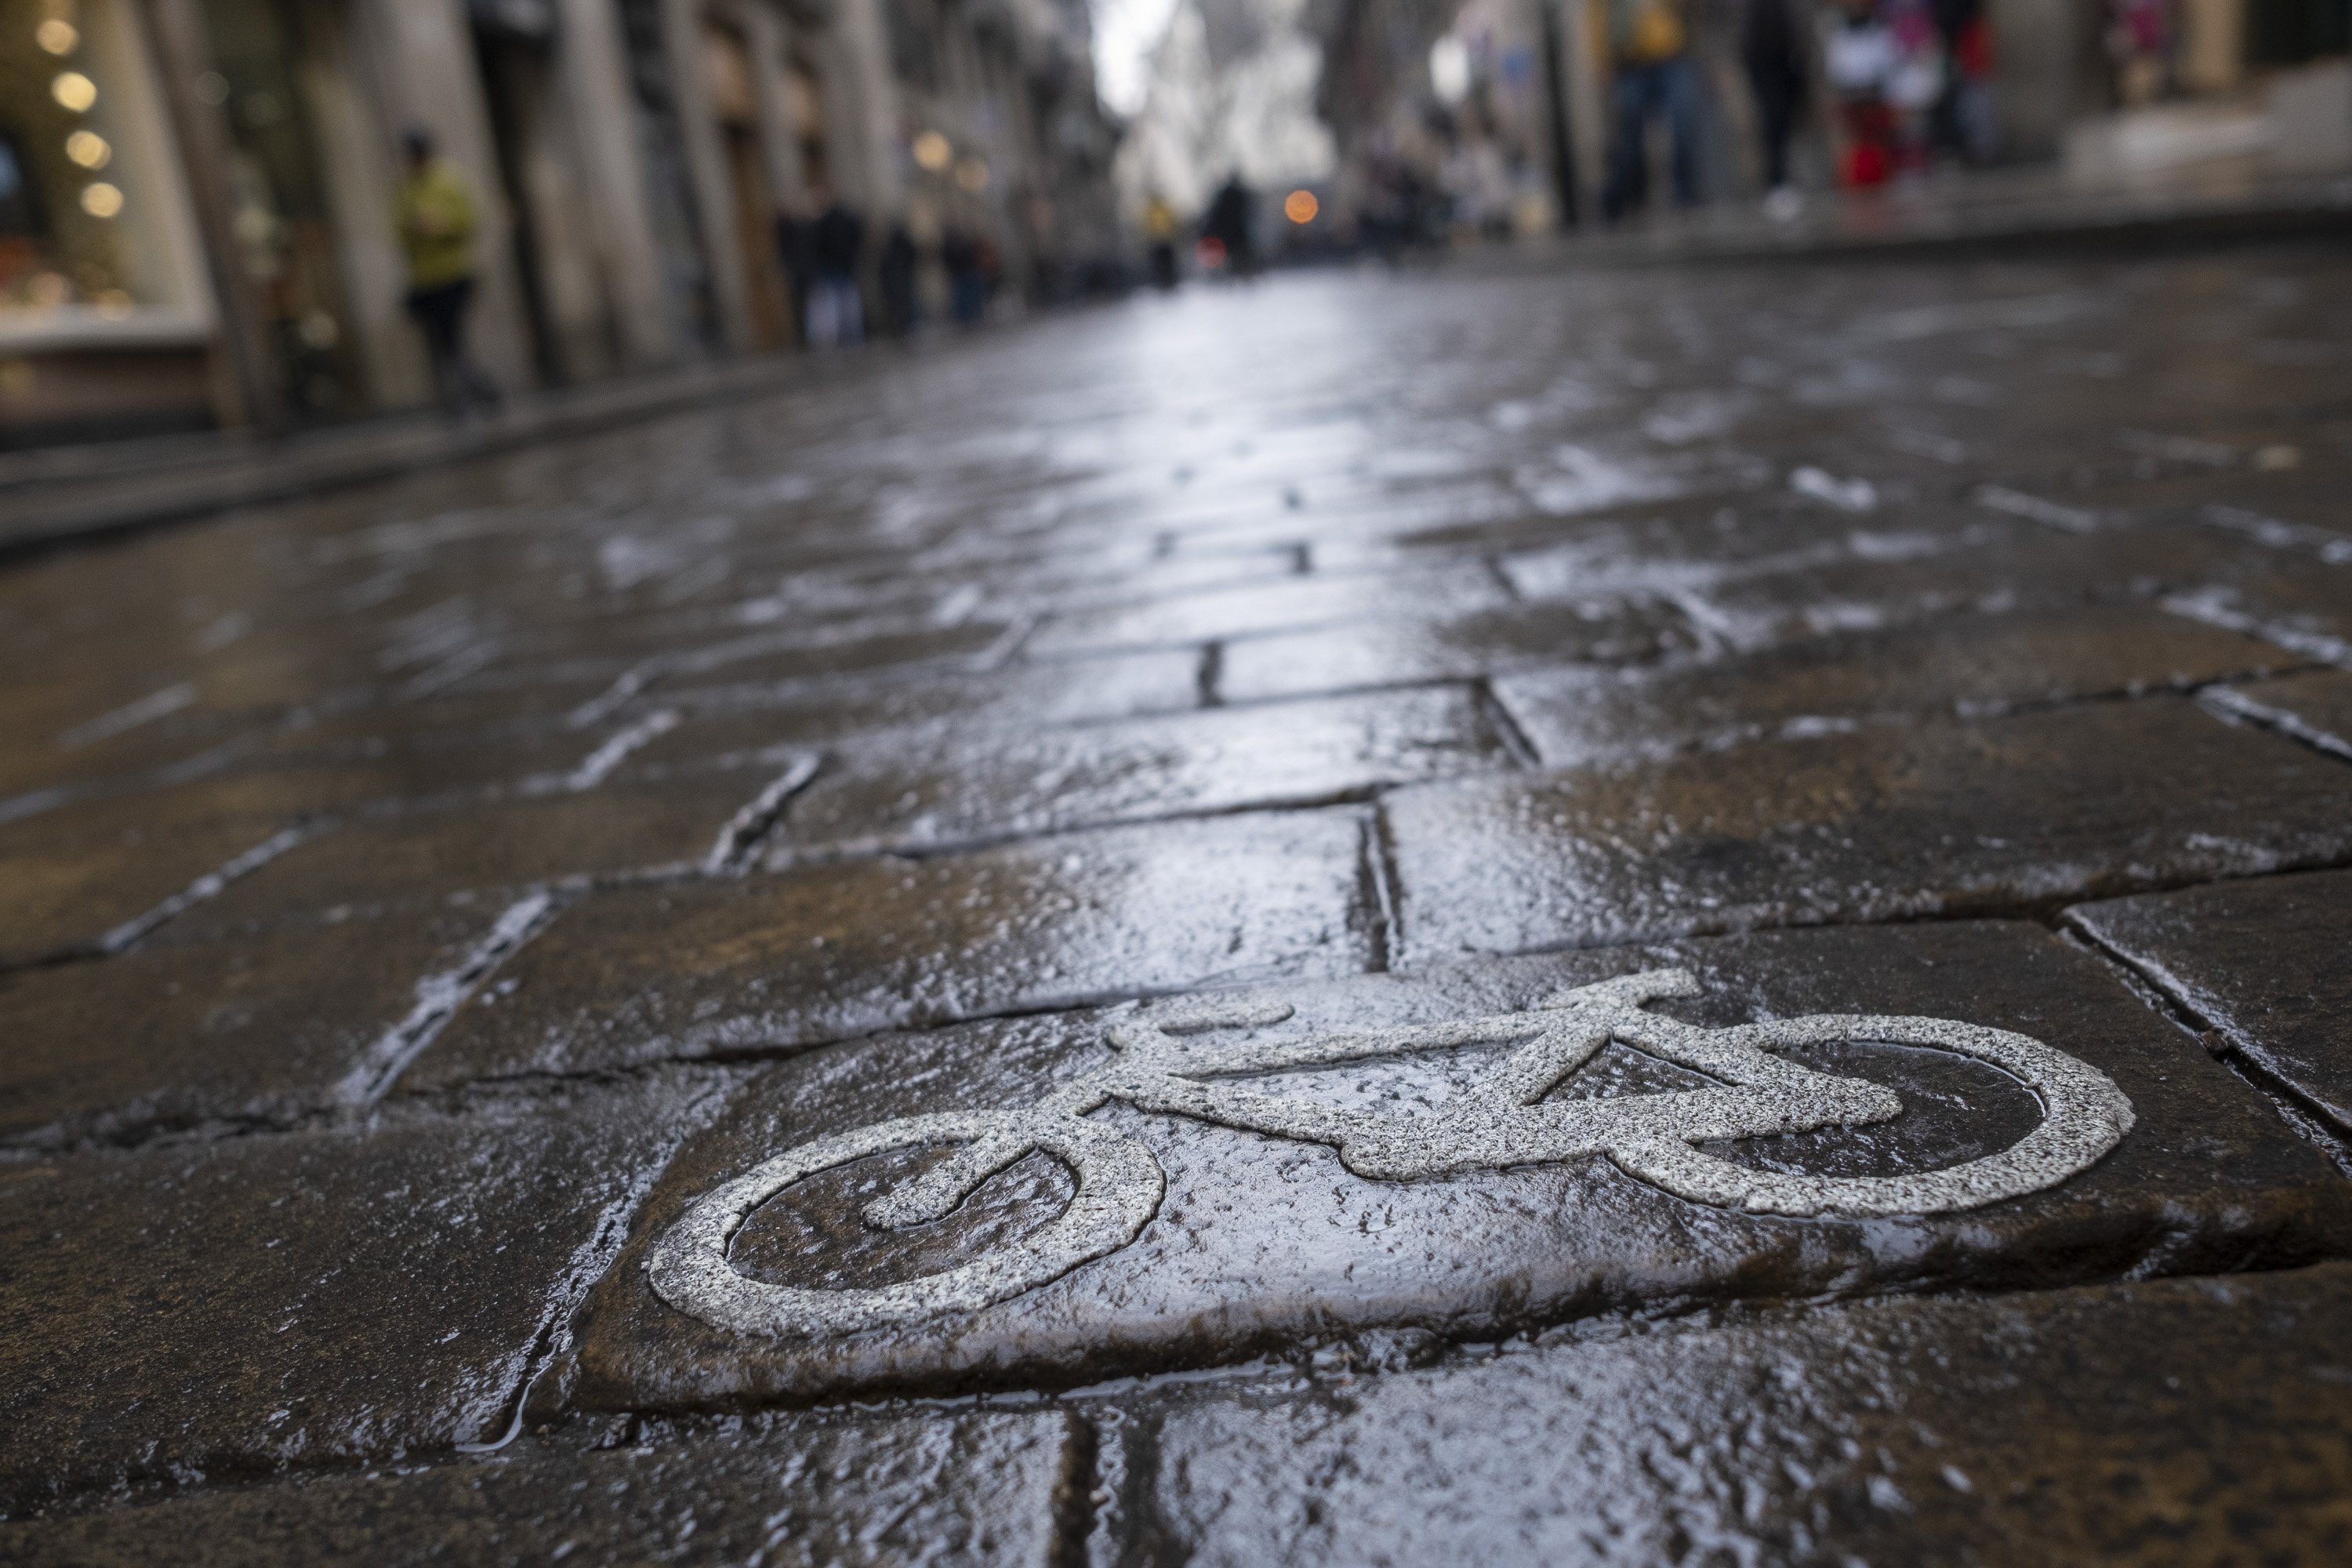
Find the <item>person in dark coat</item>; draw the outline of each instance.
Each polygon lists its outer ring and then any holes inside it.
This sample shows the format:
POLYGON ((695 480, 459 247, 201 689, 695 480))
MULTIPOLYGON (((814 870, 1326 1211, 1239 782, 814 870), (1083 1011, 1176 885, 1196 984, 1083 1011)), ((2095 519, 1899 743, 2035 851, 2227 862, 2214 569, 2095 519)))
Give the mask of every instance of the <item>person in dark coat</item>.
POLYGON ((1756 102, 1767 189, 1775 196, 1791 189, 1789 163, 1790 142, 1810 93, 1803 32, 1791 0, 1748 0, 1741 21, 1740 52, 1748 80, 1756 102))
POLYGON ((864 337, 864 311, 858 273, 863 255, 865 227, 863 219, 835 194, 821 190, 816 196, 820 213, 809 231, 809 256, 812 277, 808 311, 808 339, 812 345, 856 344, 864 337))
POLYGON ((1237 172, 1229 175, 1211 202, 1202 224, 1202 237, 1221 252, 1232 276, 1249 277, 1256 270, 1253 229, 1253 195, 1237 172))
POLYGON ((887 234, 877 263, 877 277, 887 331, 902 337, 911 332, 919 322, 916 287, 919 252, 908 226, 902 222, 894 222, 887 234))

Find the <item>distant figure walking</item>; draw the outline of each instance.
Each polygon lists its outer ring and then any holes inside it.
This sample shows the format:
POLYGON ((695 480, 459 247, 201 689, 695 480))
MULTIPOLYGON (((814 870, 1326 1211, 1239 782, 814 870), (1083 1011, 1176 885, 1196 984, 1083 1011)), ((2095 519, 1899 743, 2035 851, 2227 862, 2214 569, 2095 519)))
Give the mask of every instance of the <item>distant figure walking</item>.
POLYGON ((1609 37, 1613 70, 1612 91, 1613 122, 1602 204, 1604 218, 1612 223, 1645 205, 1649 189, 1647 135, 1650 121, 1663 115, 1671 133, 1671 179, 1674 199, 1681 206, 1696 204, 1700 82, 1689 52, 1689 32, 1677 0, 1608 0, 1609 37))
POLYGON ((980 325, 986 319, 987 286, 979 240, 960 226, 951 225, 942 232, 940 253, 941 265, 949 280, 950 317, 960 325, 967 328, 980 325))
POLYGON ((911 334, 919 323, 917 284, 919 252, 905 222, 893 222, 887 235, 877 265, 885 330, 900 337, 911 334))
POLYGON ((858 273, 864 249, 865 221, 835 194, 821 190, 814 195, 820 211, 810 230, 809 250, 812 276, 809 293, 807 338, 812 346, 850 345, 864 341, 864 311, 858 273))
POLYGON ((1213 259, 1221 258, 1231 276, 1250 277, 1255 273, 1255 258, 1253 228, 1254 197, 1237 172, 1230 175, 1213 198, 1202 221, 1202 249, 1213 259))
POLYGON ((1153 286, 1162 290, 1171 290, 1178 287, 1179 276, 1175 246, 1179 221, 1174 208, 1156 191, 1149 196, 1142 213, 1141 226, 1148 250, 1150 274, 1153 286))
POLYGON ((402 133, 407 170, 396 195, 396 226, 407 263, 409 284, 405 308, 417 321, 428 352, 436 397, 446 410, 457 415, 472 405, 494 409, 501 399, 494 381, 472 361, 466 345, 466 322, 475 288, 474 240, 478 226, 477 205, 467 176, 449 159, 437 155, 430 132, 413 126, 402 133))
POLYGON ((1740 48, 1745 71, 1757 106, 1768 210, 1777 216, 1793 215, 1798 204, 1789 165, 1790 142, 1811 87, 1806 62, 1807 41, 1791 0, 1748 0, 1742 20, 1740 48))

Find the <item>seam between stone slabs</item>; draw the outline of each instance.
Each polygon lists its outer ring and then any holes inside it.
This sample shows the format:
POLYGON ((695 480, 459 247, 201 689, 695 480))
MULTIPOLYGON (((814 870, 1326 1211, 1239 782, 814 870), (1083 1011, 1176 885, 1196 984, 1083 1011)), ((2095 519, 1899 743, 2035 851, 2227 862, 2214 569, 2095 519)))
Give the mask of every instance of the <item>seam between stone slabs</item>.
MULTIPOLYGON (((590 1236, 574 1249, 570 1265, 550 1291, 542 1319, 524 1363, 526 1370, 512 1396, 512 1411, 501 1435, 492 1441, 452 1445, 460 1455, 495 1453, 509 1446, 522 1432, 531 1415, 531 1394, 542 1377, 571 1349, 572 1339, 572 1326, 589 1292, 608 1274, 627 1239, 635 1216, 684 1144, 710 1122, 743 1085, 740 1077, 714 1083, 690 1100, 667 1145, 646 1161, 627 1190, 613 1198, 590 1236)), ((561 1415, 565 1401, 559 1392, 549 1415, 561 1415)))
POLYGON ((329 817, 316 823, 288 827, 235 857, 217 868, 199 876, 186 889, 170 896, 147 911, 119 925, 99 937, 88 951, 109 957, 127 950, 154 930, 193 907, 220 894, 230 883, 257 868, 305 841, 331 829, 335 822, 329 817))
POLYGON ((722 826, 701 868, 712 877, 747 872, 753 855, 782 817, 791 797, 808 784, 820 770, 821 755, 804 753, 797 758, 722 826))
POLYGON ((2211 1057, 2226 1065, 2307 1142, 2315 1145, 2347 1178, 2352 1178, 2352 1145, 2332 1118, 2292 1083, 2279 1077, 2249 1053, 2231 1027, 2200 1011, 2168 971, 2141 962, 2105 942, 2093 928, 2070 917, 2058 934, 2108 966, 2137 998, 2200 1044, 2211 1057))
POLYGON ((2263 704, 2234 688, 2216 683, 2215 689, 2199 691, 2200 704, 2231 724, 2244 723, 2278 734, 2337 761, 2352 760, 2352 743, 2308 723, 2290 710, 2263 704))
POLYGON ((2352 642, 2326 634, 2307 632, 2230 607, 2221 598, 2229 591, 2209 585, 2183 593, 2158 595, 2155 601, 2159 609, 2194 621, 2246 635, 2331 666, 2352 669, 2352 642))
POLYGON ((1271 798, 1200 810, 1110 817, 1027 827, 1015 826, 934 840, 898 842, 875 836, 823 842, 798 847, 788 840, 775 844, 762 870, 775 872, 891 859, 924 861, 1090 833, 1257 815, 1303 814, 1372 806, 1388 790, 1502 774, 1496 770, 1481 770, 1396 783, 1382 783, 1315 795, 1271 798))
POLYGON ((415 981, 416 1002, 408 1016, 389 1028, 334 1088, 331 1099, 345 1106, 371 1105, 383 1098, 401 1073, 426 1048, 469 994, 507 957, 546 926, 558 908, 555 894, 541 889, 509 904, 485 936, 450 968, 425 975, 415 981))
POLYGON ((1360 826, 1359 847, 1359 891, 1369 923, 1366 973, 1377 973, 1389 972, 1394 942, 1395 910, 1389 847, 1385 841, 1383 815, 1376 805, 1360 826))
POLYGON ((1541 772, 1544 765, 1538 749, 1495 689, 1490 675, 1481 675, 1469 684, 1473 709, 1493 732, 1502 751, 1514 765, 1522 771, 1541 772))
POLYGON ((1221 689, 1223 668, 1223 642, 1220 639, 1212 639, 1202 646, 1195 669, 1196 710, 1209 710, 1226 706, 1221 689))

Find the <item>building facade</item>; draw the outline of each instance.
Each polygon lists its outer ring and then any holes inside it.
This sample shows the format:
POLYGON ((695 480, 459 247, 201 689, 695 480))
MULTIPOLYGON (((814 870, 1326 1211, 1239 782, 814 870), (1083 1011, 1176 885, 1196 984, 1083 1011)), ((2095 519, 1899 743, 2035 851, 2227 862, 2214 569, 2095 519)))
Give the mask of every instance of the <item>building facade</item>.
POLYGON ((0 0, 0 446, 219 425, 279 429, 426 403, 431 387, 422 346, 404 309, 407 282, 394 216, 404 128, 425 127, 472 185, 481 215, 470 345, 505 388, 559 387, 704 358, 792 347, 801 328, 779 226, 836 197, 862 215, 870 237, 953 221, 985 237, 1023 293, 1053 294, 1046 269, 1113 242, 1106 179, 1110 132, 1095 101, 1083 0, 0 0), (943 170, 925 166, 941 140, 950 150, 943 170))

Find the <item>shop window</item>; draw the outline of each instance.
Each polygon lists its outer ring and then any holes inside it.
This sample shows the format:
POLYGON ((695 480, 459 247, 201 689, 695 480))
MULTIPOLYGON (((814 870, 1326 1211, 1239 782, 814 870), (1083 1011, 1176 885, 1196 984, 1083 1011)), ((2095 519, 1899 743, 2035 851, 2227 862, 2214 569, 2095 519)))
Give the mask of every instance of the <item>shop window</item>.
POLYGON ((160 302, 161 280, 142 275, 136 230, 155 194, 121 130, 129 89, 115 58, 105 8, 68 0, 0 0, 0 313, 53 312, 61 307, 82 307, 103 316, 127 314, 140 302, 160 302))

